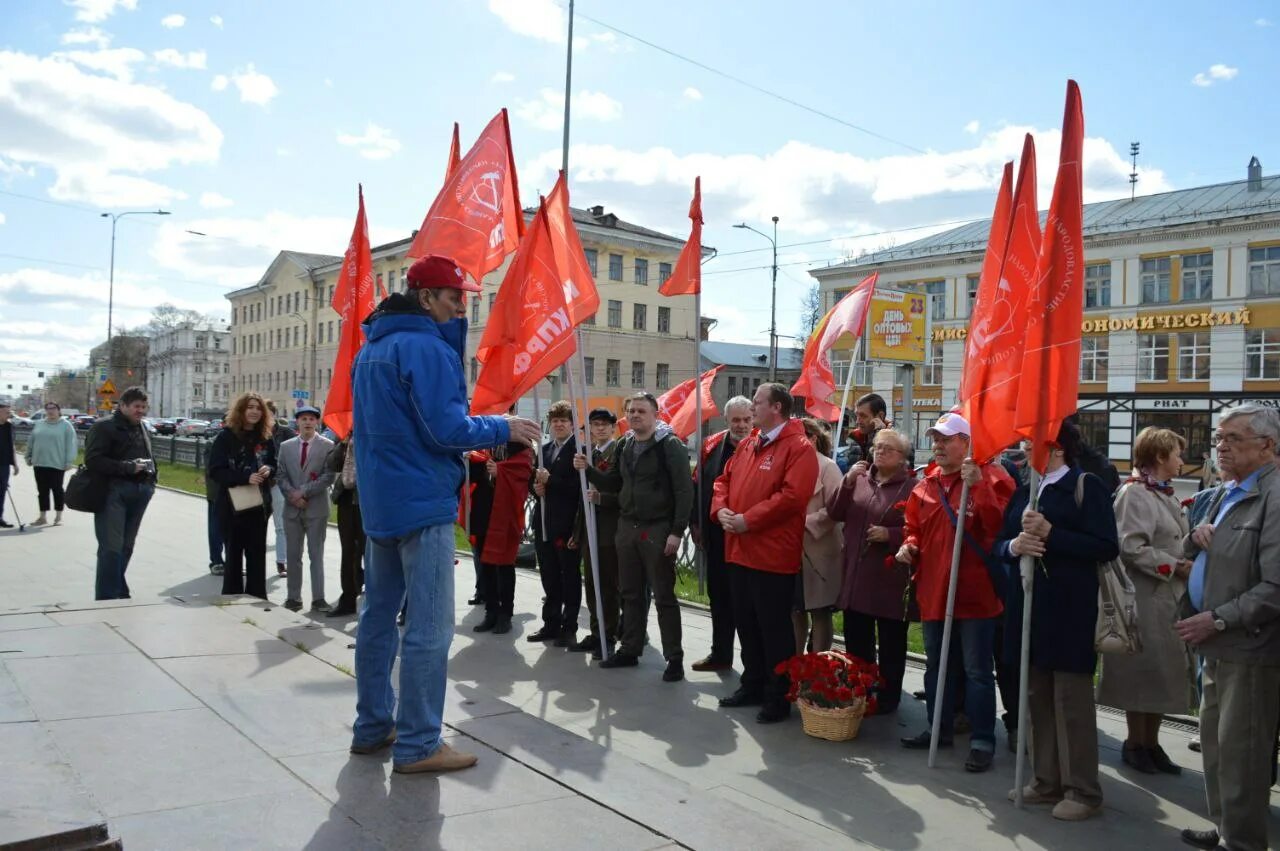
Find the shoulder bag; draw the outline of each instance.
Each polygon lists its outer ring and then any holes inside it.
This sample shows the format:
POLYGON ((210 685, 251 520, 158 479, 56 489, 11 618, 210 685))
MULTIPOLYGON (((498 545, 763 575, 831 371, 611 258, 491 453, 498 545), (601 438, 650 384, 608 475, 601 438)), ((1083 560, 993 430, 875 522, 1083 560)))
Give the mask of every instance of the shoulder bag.
MULTIPOLYGON (((1122 562, 1118 558, 1098 563, 1099 592, 1098 613, 1095 630, 1095 650, 1102 654, 1130 655, 1142 652, 1142 643, 1139 628, 1135 588, 1122 562)), ((1082 509, 1085 478, 1090 474, 1082 472, 1077 481, 1075 491, 1075 504, 1082 509)))

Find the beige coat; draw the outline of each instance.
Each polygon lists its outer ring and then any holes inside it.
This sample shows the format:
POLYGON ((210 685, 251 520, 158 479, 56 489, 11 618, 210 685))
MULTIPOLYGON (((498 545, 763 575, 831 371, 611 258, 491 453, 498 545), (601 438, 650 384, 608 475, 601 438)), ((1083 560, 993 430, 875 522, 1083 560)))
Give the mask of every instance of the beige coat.
POLYGON ((806 610, 824 609, 835 605, 840 592, 843 575, 843 525, 830 519, 827 514, 826 506, 831 498, 839 491, 843 477, 837 464, 828 457, 819 455, 819 474, 807 508, 803 549, 802 577, 806 610))
POLYGON ((1187 533, 1186 519, 1176 499, 1152 490, 1137 482, 1123 485, 1114 502, 1121 550, 1121 559, 1135 587, 1142 652, 1132 656, 1104 655, 1097 693, 1098 702, 1127 711, 1150 713, 1187 713, 1193 701, 1194 665, 1191 652, 1174 630, 1187 582, 1159 569, 1165 565, 1171 570, 1182 557, 1182 539, 1187 533))

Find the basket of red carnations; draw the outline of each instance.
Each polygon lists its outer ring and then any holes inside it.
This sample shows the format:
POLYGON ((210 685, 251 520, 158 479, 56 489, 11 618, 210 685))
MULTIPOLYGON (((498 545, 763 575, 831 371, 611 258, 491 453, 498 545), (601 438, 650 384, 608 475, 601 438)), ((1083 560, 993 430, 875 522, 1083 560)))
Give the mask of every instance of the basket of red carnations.
POLYGON ((777 673, 787 675, 791 684, 786 698, 799 706, 805 734, 832 741, 846 741, 857 737, 863 716, 876 713, 877 695, 883 682, 877 665, 835 650, 797 655, 778 665, 777 673))

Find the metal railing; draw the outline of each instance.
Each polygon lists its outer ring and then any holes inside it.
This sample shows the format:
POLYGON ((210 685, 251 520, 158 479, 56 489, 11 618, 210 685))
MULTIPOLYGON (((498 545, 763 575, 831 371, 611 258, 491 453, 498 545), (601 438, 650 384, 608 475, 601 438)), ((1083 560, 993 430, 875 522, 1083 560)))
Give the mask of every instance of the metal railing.
MULTIPOLYGON (((151 434, 150 439, 153 457, 157 460, 179 465, 203 468, 211 439, 201 436, 186 437, 157 435, 151 434)), ((15 423, 15 440, 19 447, 24 450, 31 431, 31 426, 15 423)), ((76 429, 76 438, 79 449, 83 451, 88 430, 76 429)))

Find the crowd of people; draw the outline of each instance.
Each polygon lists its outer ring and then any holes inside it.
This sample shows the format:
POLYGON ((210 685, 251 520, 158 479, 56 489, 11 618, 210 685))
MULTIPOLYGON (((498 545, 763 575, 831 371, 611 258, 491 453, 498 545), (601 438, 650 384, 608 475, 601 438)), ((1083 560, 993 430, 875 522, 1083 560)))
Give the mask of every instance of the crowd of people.
MULTIPOLYGON (((742 673, 720 707, 754 707, 758 724, 782 723, 791 713, 783 662, 795 654, 832 648, 838 612, 848 653, 878 665, 883 678, 876 711, 894 713, 902 701, 910 623, 920 621, 926 660, 924 698, 934 728, 903 738, 904 748, 953 747, 956 733, 968 727, 967 770, 985 772, 996 762, 998 691, 1008 746, 1029 735, 1032 775, 1020 797, 1069 822, 1094 816, 1101 808, 1096 701, 1126 712, 1123 764, 1146 775, 1181 771, 1159 743, 1162 718, 1198 707, 1210 830, 1184 830, 1183 840, 1200 848, 1265 849, 1280 713, 1280 414, 1248 403, 1223 412, 1214 438, 1221 481, 1181 505, 1173 493, 1187 443, 1171 429, 1147 428, 1136 437, 1131 474, 1123 484, 1068 420, 1053 441, 1033 500, 1024 466, 970 458, 970 424, 954 410, 926 430, 932 460, 917 471, 910 439, 888 422, 885 401, 874 393, 857 400, 849 451, 836 464, 829 424, 801 416, 786 386, 769 382, 723 406, 727 429, 708 437, 693 462, 647 392, 627 399, 625 434, 609 409, 590 410, 585 440, 576 435, 570 402, 552 404, 546 441, 540 425, 515 415, 470 416, 462 370, 466 293, 476 289, 449 259, 430 257, 413 264, 405 293, 392 294, 365 322, 367 341, 355 364, 353 432, 337 444, 319 433, 320 411, 299 409, 296 434, 278 425, 272 404, 254 392, 238 397, 209 453, 210 568, 221 575, 223 593, 266 597, 267 525, 277 523, 277 569, 287 577, 287 608, 303 608, 303 549, 308 550, 311 612, 351 616, 362 593, 356 648, 358 702, 351 751, 360 755, 391 747, 397 773, 464 769, 476 760, 440 740, 449 646, 455 626, 454 523, 468 528, 475 557, 475 603, 485 609, 473 632, 501 636, 512 631, 516 562, 532 495, 531 529, 544 595, 540 627, 525 640, 594 656, 605 670, 636 667, 646 648, 650 608, 656 609, 666 683, 686 677, 676 558, 688 530, 705 568, 712 623, 711 645, 692 670, 728 671, 739 647, 742 673), (1139 616, 1139 653, 1105 655, 1096 689, 1099 565, 1118 559, 1133 582, 1139 616), (337 504, 343 596, 332 610, 324 599, 324 547, 330 502, 337 504), (1026 731, 1017 728, 1025 559, 1033 560, 1026 731), (947 670, 941 667, 953 549, 964 517, 947 670), (578 638, 584 596, 590 629, 578 638), (400 656, 399 700, 390 678, 400 656)), ((129 597, 125 571, 155 480, 143 390, 130 387, 113 416, 93 426, 84 465, 99 481, 97 597, 129 597)), ((61 474, 75 457, 52 412, 27 456, 40 469, 61 517, 61 474)))

